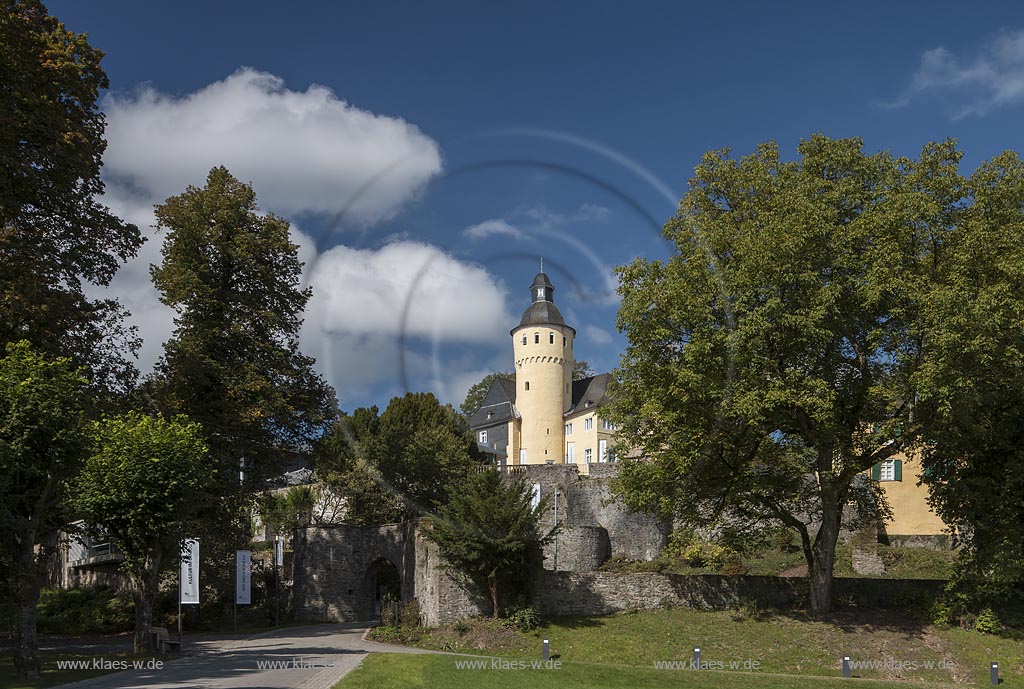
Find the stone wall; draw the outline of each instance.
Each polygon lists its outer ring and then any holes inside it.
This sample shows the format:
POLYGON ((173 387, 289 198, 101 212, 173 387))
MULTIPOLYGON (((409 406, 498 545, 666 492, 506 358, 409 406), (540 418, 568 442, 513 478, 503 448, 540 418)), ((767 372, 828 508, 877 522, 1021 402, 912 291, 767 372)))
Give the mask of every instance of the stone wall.
POLYGON ((387 561, 397 569, 401 585, 401 598, 407 600, 414 596, 415 556, 415 522, 408 523, 377 526, 342 525, 329 527, 308 527, 296 529, 294 535, 294 613, 298 619, 310 621, 354 621, 371 619, 374 614, 375 568, 387 561))
MULTIPOLYGON (((629 610, 653 609, 668 606, 676 606, 703 609, 727 609, 748 601, 755 601, 767 607, 788 607, 807 602, 807 580, 803 578, 709 575, 692 576, 634 573, 591 572, 587 573, 545 572, 540 577, 534 602, 541 615, 600 615, 629 610)), ((895 580, 836 578, 833 587, 833 599, 839 603, 867 607, 899 607, 910 602, 934 599, 942 590, 946 582, 937 580, 895 580)))
POLYGON ((430 628, 462 619, 491 613, 492 605, 489 599, 482 595, 468 582, 448 570, 447 564, 439 551, 438 546, 417 533, 415 544, 416 558, 415 581, 415 596, 419 605, 421 623, 430 628))

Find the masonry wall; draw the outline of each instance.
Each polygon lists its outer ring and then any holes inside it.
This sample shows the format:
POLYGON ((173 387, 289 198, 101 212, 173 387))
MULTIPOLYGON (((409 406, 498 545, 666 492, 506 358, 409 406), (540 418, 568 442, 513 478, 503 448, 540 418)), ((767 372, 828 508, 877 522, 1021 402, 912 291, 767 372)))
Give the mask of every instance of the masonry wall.
MULTIPOLYGON (((807 580, 802 578, 708 575, 695 576, 667 575, 652 573, 624 573, 590 572, 586 573, 544 572, 540 577, 534 602, 541 615, 599 615, 631 610, 640 610, 674 606, 702 609, 727 609, 747 601, 756 601, 768 607, 788 607, 807 602, 807 580)), ((836 578, 833 585, 833 599, 838 602, 866 607, 891 608, 922 600, 932 600, 940 594, 946 582, 935 580, 892 580, 836 578)))
POLYGON ((294 614, 298 619, 310 621, 355 621, 368 620, 372 617, 375 588, 371 568, 382 559, 397 567, 401 584, 401 598, 408 600, 414 596, 415 560, 415 522, 401 524, 370 526, 343 525, 327 527, 308 527, 296 529, 294 535, 294 614))

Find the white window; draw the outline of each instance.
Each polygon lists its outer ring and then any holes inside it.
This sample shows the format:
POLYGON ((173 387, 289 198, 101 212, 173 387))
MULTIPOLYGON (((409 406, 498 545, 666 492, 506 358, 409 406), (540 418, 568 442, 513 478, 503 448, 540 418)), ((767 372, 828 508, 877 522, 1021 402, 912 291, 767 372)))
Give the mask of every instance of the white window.
POLYGON ((584 420, 584 431, 588 431, 593 429, 593 417, 589 417, 584 420))
POLYGON ((592 462, 592 448, 585 448, 584 455, 585 463, 588 464, 592 462))
POLYGON ((535 344, 539 344, 540 340, 540 336, 539 333, 535 333, 535 340, 534 338, 535 344))
POLYGON ((537 290, 537 299, 543 299, 544 297, 544 291, 543 287, 538 287, 537 290))
POLYGON ((570 464, 575 464, 575 443, 569 442, 571 443, 567 443, 566 462, 570 464))
POLYGON ((603 463, 607 461, 607 440, 601 439, 603 440, 599 440, 599 462, 603 463))
POLYGON ((481 430, 478 434, 478 442, 481 444, 487 444, 487 430, 481 430))
POLYGON ((525 345, 527 344, 527 335, 525 334, 523 334, 522 339, 522 344, 525 345))
POLYGON ((527 453, 526 449, 520 449, 519 463, 522 464, 526 464, 527 462, 527 453))
POLYGON ((572 435, 573 430, 572 427, 572 422, 565 424, 565 434, 568 435, 572 435))
POLYGON ((602 429, 612 431, 616 428, 613 423, 606 419, 602 419, 602 429))
POLYGON ((553 333, 549 333, 549 344, 554 344, 555 342, 555 336, 553 333))
POLYGON ((895 464, 894 460, 886 460, 880 463, 880 468, 879 477, 881 481, 895 481, 895 464))

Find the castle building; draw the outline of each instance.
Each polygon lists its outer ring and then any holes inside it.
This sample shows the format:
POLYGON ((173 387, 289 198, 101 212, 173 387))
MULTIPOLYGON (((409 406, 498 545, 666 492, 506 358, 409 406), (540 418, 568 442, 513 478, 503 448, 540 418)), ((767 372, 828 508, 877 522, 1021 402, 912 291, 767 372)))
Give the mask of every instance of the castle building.
POLYGON ((469 425, 476 436, 479 448, 500 465, 528 465, 563 464, 576 465, 580 474, 589 474, 590 464, 612 462, 615 426, 600 416, 600 409, 608 402, 607 389, 612 376, 608 373, 573 381, 575 329, 568 325, 554 302, 554 287, 546 273, 539 272, 530 286, 531 302, 517 326, 511 330, 515 370, 515 380, 498 379, 493 382, 480 407, 470 418, 469 425))

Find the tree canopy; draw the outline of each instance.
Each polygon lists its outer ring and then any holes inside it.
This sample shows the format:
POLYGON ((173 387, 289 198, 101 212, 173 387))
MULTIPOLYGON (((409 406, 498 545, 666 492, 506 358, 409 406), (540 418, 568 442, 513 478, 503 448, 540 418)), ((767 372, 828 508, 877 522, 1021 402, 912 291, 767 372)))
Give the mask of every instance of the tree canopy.
POLYGON ((1024 250, 1024 164, 1016 153, 1007 152, 980 166, 968 180, 957 228, 945 244, 939 277, 924 309, 924 360, 915 380, 926 428, 923 481, 929 486, 932 503, 945 522, 955 529, 960 547, 957 588, 976 609, 1024 603, 1024 432, 1024 250))
POLYGON ((137 228, 120 220, 98 201, 105 188, 100 176, 105 120, 97 105, 98 92, 109 85, 100 63, 102 52, 89 45, 85 35, 69 31, 36 0, 5 0, 0 11, 0 166, 0 343, 29 340, 37 350, 51 356, 70 356, 97 386, 98 401, 108 401, 103 392, 123 393, 130 389, 137 375, 129 356, 138 345, 133 332, 122 325, 123 309, 115 300, 88 299, 82 284, 107 285, 122 262, 135 255, 143 240, 137 228))
POLYGON ((132 581, 136 611, 135 652, 152 651, 149 631, 153 621, 153 601, 158 589, 160 571, 167 565, 179 561, 179 543, 196 528, 195 519, 213 475, 199 425, 182 417, 166 420, 131 412, 125 415, 96 422, 91 427, 93 449, 74 485, 75 504, 93 527, 102 525, 103 533, 112 538, 125 558, 121 566, 132 581))
POLYGON ((778 523, 798 533, 811 576, 811 609, 829 610, 835 546, 846 512, 863 524, 886 514, 877 484, 863 478, 866 469, 920 442, 922 427, 912 380, 922 358, 921 306, 934 278, 937 252, 954 225, 963 193, 957 167, 961 155, 952 142, 929 144, 916 160, 864 152, 861 139, 833 140, 819 134, 799 144, 797 161, 784 162, 775 143, 762 144, 753 154, 735 160, 726 150, 706 153, 675 216, 665 225, 664 234, 676 251, 668 261, 638 260, 619 269, 622 302, 618 323, 629 339, 608 412, 627 447, 640 448, 647 459, 623 462, 617 487, 628 503, 704 525, 726 518, 740 524, 778 523))
POLYGON ((511 574, 528 579, 533 571, 540 567, 543 559, 542 547, 554 536, 554 531, 541 535, 540 520, 548 505, 547 496, 534 508, 529 487, 522 476, 504 477, 499 471, 487 470, 470 475, 463 485, 430 521, 430 528, 424 531, 425 537, 438 545, 443 556, 454 569, 467 576, 490 596, 494 618, 499 616, 503 584, 508 585, 511 574))
POLYGON ((302 267, 286 221, 274 215, 258 213, 253 187, 238 181, 223 166, 210 170, 205 188, 189 187, 183 194, 169 198, 155 209, 158 225, 166 231, 162 263, 150 270, 163 302, 176 310, 175 330, 148 386, 159 409, 170 415, 183 414, 200 423, 213 457, 218 461, 222 485, 237 485, 239 463, 245 461, 248 480, 255 486, 278 470, 281 450, 302 450, 323 432, 333 415, 333 394, 313 368, 313 360, 298 351, 298 333, 310 290, 299 288, 302 267))
POLYGON ((408 393, 390 400, 388 407, 379 415, 376 407, 356 409, 351 415, 343 415, 322 439, 315 451, 316 474, 323 482, 346 498, 347 506, 346 522, 366 524, 390 522, 421 515, 449 499, 451 487, 466 476, 479 462, 479 453, 464 420, 449 406, 440 404, 432 393, 408 393))
POLYGON ((40 673, 36 632, 36 610, 42 578, 45 549, 37 552, 36 547, 49 542, 58 529, 70 521, 67 500, 67 481, 77 472, 88 444, 86 408, 88 404, 87 381, 84 373, 69 358, 49 359, 37 351, 26 341, 6 344, 4 357, 0 359, 0 548, 12 562, 11 577, 15 602, 18 608, 18 643, 15 653, 15 665, 20 675, 32 677, 40 673))

